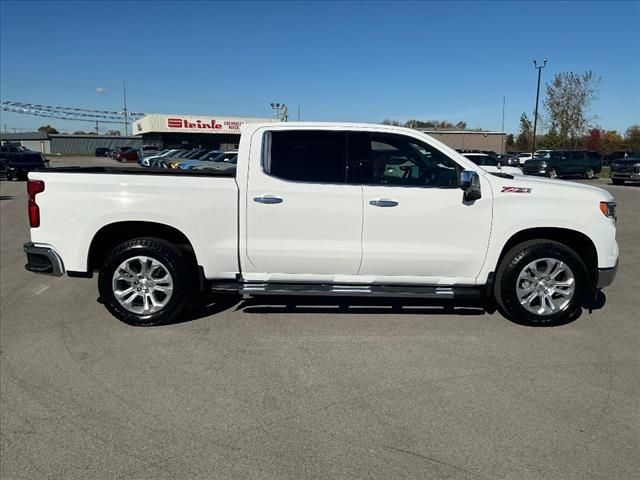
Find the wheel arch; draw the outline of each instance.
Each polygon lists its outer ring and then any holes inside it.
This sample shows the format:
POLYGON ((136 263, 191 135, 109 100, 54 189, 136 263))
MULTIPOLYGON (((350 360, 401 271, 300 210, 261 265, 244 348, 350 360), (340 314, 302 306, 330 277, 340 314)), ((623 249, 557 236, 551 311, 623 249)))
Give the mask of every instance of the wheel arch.
POLYGON ((121 243, 134 238, 144 237, 149 238, 158 238, 169 242, 175 245, 196 268, 198 264, 197 259, 192 243, 184 233, 174 227, 162 223, 143 221, 122 221, 106 225, 99 229, 93 237, 89 249, 87 261, 87 273, 97 271, 108 254, 112 249, 121 243))
POLYGON ((515 246, 526 241, 533 240, 551 240, 562 244, 574 250, 583 261, 587 270, 589 276, 590 284, 595 285, 598 274, 598 259, 596 247, 591 239, 583 233, 575 230, 555 227, 536 227, 522 230, 512 235, 506 242, 501 251, 496 264, 495 271, 499 267, 506 253, 515 246))

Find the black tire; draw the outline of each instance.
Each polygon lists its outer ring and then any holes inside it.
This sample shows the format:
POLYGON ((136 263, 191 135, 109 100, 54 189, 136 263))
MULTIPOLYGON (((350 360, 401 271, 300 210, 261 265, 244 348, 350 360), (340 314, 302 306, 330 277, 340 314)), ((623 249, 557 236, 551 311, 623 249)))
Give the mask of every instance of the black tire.
POLYGON ((549 168, 547 172, 547 177, 552 178, 556 178, 558 177, 556 169, 552 168, 549 168))
POLYGON ((185 256, 172 244, 164 240, 155 238, 137 238, 125 242, 115 247, 108 255, 104 262, 99 274, 98 285, 101 301, 112 315, 125 323, 135 326, 152 326, 171 322, 177 319, 188 305, 190 292, 193 288, 195 277, 185 256), (171 276, 173 283, 173 290, 167 304, 157 311, 149 314, 141 314, 132 312, 119 303, 115 295, 113 285, 113 278, 116 270, 123 262, 137 256, 145 256, 160 262, 166 269, 171 276))
POLYGON ((612 178, 611 181, 613 185, 622 185, 626 182, 624 180, 620 179, 616 179, 612 178))
POLYGON ((584 178, 587 179, 591 179, 595 178, 595 173, 594 169, 589 167, 589 168, 586 169, 584 173, 584 178))
POLYGON ((531 240, 517 245, 508 251, 504 256, 497 270, 494 291, 494 296, 499 310, 507 318, 519 324, 530 326, 549 326, 565 324, 577 318, 581 312, 583 302, 589 289, 589 278, 585 265, 578 255, 571 249, 563 244, 550 240, 531 240), (522 306, 516 292, 518 277, 525 267, 535 260, 549 258, 561 260, 570 268, 574 276, 574 292, 568 305, 556 314, 542 315, 532 313, 522 306))

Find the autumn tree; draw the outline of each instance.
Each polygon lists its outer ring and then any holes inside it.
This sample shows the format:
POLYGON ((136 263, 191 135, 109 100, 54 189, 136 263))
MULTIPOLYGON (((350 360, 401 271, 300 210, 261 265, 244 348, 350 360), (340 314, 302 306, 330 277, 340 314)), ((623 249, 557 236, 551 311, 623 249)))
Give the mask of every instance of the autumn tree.
POLYGON ((634 152, 640 151, 640 125, 634 125, 630 127, 625 131, 624 139, 627 149, 628 149, 634 152))
POLYGON ((546 91, 547 97, 544 103, 548 115, 551 128, 556 129, 564 145, 576 147, 580 138, 585 134, 590 122, 588 115, 589 108, 601 79, 589 70, 580 75, 572 72, 567 72, 556 74, 552 81, 546 85, 546 91))
POLYGON ((602 148, 603 144, 603 133, 599 128, 595 128, 590 130, 585 140, 584 145, 587 150, 599 152, 602 148))
POLYGON ((45 125, 38 128, 38 131, 41 132, 49 134, 58 134, 59 132, 58 130, 53 127, 49 125, 45 125))
POLYGON ((604 133, 603 137, 602 146, 602 153, 607 155, 617 150, 622 150, 624 146, 624 140, 620 134, 616 130, 612 130, 604 133))

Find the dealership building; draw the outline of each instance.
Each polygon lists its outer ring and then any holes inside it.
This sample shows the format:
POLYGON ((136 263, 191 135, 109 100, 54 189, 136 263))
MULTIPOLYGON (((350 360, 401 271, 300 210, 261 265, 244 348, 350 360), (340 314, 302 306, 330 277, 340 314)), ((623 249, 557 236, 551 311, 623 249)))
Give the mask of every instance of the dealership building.
POLYGON ((141 137, 143 145, 152 145, 159 148, 194 147, 206 147, 228 149, 234 149, 238 147, 240 136, 240 126, 246 123, 278 122, 278 119, 270 118, 244 117, 231 117, 212 115, 184 115, 150 114, 132 123, 132 133, 141 137))

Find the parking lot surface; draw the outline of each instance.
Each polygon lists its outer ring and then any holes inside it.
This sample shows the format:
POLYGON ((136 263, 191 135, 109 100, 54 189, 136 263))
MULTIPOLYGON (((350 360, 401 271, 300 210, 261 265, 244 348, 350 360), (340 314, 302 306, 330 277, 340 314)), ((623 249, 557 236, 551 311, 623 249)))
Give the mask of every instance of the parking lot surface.
MULTIPOLYGON (((590 182, 611 190, 618 203, 618 239, 622 257, 616 282, 606 292, 605 307, 583 315, 571 324, 553 328, 526 328, 476 308, 427 304, 398 305, 379 301, 346 300, 338 305, 329 301, 275 298, 213 304, 194 312, 181 323, 153 328, 132 328, 112 318, 97 300, 96 280, 41 277, 25 271, 22 244, 28 241, 25 183, 1 181, 0 355, 0 478, 17 478, 225 478, 305 479, 316 478, 584 479, 636 479, 640 470, 640 338, 638 325, 640 314, 640 187, 610 186, 605 178, 590 182)), ((87 161, 53 158, 52 166, 87 161)), ((110 159, 99 159, 99 164, 118 164, 110 159)))

